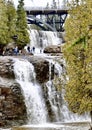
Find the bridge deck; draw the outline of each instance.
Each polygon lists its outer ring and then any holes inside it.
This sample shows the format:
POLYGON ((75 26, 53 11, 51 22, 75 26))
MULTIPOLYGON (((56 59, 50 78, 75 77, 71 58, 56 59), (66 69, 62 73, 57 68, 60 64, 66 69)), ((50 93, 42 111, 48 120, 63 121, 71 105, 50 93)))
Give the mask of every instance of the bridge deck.
POLYGON ((46 15, 50 14, 48 15, 53 14, 59 14, 57 15, 61 14, 59 15, 63 14, 61 15, 66 14, 68 13, 68 10, 63 10, 65 9, 61 10, 63 9, 47 9, 41 10, 43 9, 39 10, 40 9, 30 10, 32 9, 28 10, 26 8, 25 12, 26 10, 27 15, 46 15))

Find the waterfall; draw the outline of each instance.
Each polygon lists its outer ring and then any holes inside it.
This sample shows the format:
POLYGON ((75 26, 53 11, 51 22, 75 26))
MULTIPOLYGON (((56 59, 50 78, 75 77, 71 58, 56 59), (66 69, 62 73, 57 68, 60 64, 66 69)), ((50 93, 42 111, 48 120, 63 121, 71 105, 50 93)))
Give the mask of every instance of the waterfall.
POLYGON ((14 62, 15 62, 14 65, 14 70, 16 78, 16 81, 20 84, 23 94, 25 98, 25 103, 27 110, 28 120, 28 124, 33 124, 42 123, 46 122, 47 119, 46 118, 47 116, 46 109, 43 96, 42 93, 41 87, 38 83, 37 85, 36 78, 35 79, 36 75, 37 74, 35 74, 33 65, 26 60, 21 60, 15 59, 14 62))
POLYGON ((14 59, 14 71, 16 79, 16 80, 20 85, 21 89, 25 99, 25 104, 27 109, 28 123, 29 124, 40 124, 45 123, 50 121, 53 122, 67 122, 84 121, 89 121, 89 117, 87 114, 80 116, 78 114, 74 114, 68 110, 67 104, 64 99, 64 95, 65 91, 63 87, 61 90, 58 90, 56 86, 55 86, 53 81, 51 78, 51 66, 55 65, 54 66, 54 67, 56 75, 58 75, 58 78, 60 78, 60 84, 58 85, 61 85, 61 81, 62 81, 64 77, 62 76, 64 72, 63 71, 63 67, 60 66, 59 63, 55 62, 54 61, 49 59, 48 61, 50 62, 49 65, 49 71, 50 76, 49 81, 45 83, 45 90, 47 90, 47 95, 44 90, 43 88, 42 90, 42 86, 37 83, 36 78, 36 74, 34 70, 34 66, 25 59, 14 59), (49 103, 49 108, 48 109, 48 105, 49 103), (48 103, 46 103, 47 101, 48 103))
MULTIPOLYGON (((28 123, 29 124, 40 124, 48 122, 70 122, 85 121, 89 121, 89 115, 85 114, 81 116, 77 114, 73 114, 73 113, 69 111, 67 103, 65 101, 64 96, 65 92, 64 88, 65 80, 64 73, 65 75, 65 69, 63 65, 65 65, 65 61, 62 59, 50 55, 43 58, 49 62, 49 81, 47 82, 42 86, 42 84, 38 84, 37 80, 36 79, 36 74, 34 70, 34 66, 25 59, 14 59, 14 71, 16 79, 17 82, 19 83, 25 99, 25 104, 27 109, 28 123), (55 81, 54 81, 52 71, 53 68, 54 70, 55 81), (56 86, 55 87, 55 83, 53 82, 56 82, 56 86), (58 86, 59 88, 61 90, 58 90, 58 86), (61 66, 60 64, 61 61, 61 66)), ((31 49, 34 45, 38 54, 39 52, 40 54, 40 50, 44 50, 44 48, 50 45, 55 45, 62 44, 62 38, 59 38, 57 32, 43 31, 31 30, 31 34, 30 32, 31 37, 31 41, 30 45, 31 49)), ((43 54, 39 55, 43 57, 43 54)))
POLYGON ((50 105, 50 109, 52 117, 53 117, 52 121, 57 122, 62 121, 62 116, 61 118, 62 115, 61 114, 62 110, 61 112, 60 109, 62 105, 61 99, 62 101, 61 96, 61 92, 59 91, 57 91, 57 89, 55 85, 54 84, 53 80, 51 78, 51 69, 54 64, 54 69, 55 73, 58 77, 59 79, 60 75, 62 77, 61 75, 63 71, 63 69, 58 62, 55 61, 51 59, 47 59, 49 62, 49 80, 46 84, 46 85, 48 92, 48 97, 47 98, 50 105))
POLYGON ((89 121, 90 118, 88 117, 90 117, 88 113, 82 114, 83 115, 79 115, 76 113, 74 114, 73 112, 69 111, 68 106, 64 98, 65 92, 64 88, 63 90, 62 88, 62 108, 61 106, 60 111, 62 111, 62 118, 64 122, 84 122, 82 121, 86 122, 84 121, 89 121))
POLYGON ((60 38, 59 35, 59 33, 57 32, 45 31, 31 30, 30 31, 30 37, 31 41, 30 45, 31 49, 34 45, 36 49, 36 53, 40 53, 40 51, 43 51, 45 47, 49 46, 50 45, 55 45, 62 44, 63 40, 63 35, 62 33, 60 38))
POLYGON ((52 111, 53 121, 56 122, 78 122, 89 121, 90 117, 89 119, 89 115, 90 114, 86 113, 82 115, 74 114, 73 112, 69 111, 67 103, 65 101, 64 97, 65 93, 64 84, 63 82, 66 82, 63 80, 65 80, 63 75, 64 73, 64 68, 57 62, 49 59, 48 62, 49 60, 49 78, 50 76, 48 83, 47 81, 46 85, 48 92, 48 99, 51 109, 50 111, 52 111), (54 70, 56 74, 57 75, 59 80, 60 80, 60 85, 59 83, 60 87, 62 84, 62 86, 61 90, 58 91, 53 82, 53 80, 51 80, 51 66, 54 65, 54 70))

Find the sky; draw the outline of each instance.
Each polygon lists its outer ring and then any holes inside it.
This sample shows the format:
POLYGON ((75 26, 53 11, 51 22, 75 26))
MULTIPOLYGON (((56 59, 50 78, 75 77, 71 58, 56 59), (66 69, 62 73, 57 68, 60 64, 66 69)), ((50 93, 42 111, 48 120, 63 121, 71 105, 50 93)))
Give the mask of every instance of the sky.
MULTIPOLYGON (((48 1, 51 5, 52 0, 24 0, 25 6, 38 7, 46 7, 48 1)), ((18 0, 13 0, 15 5, 16 7, 18 3, 18 0)), ((62 0, 58 0, 60 1, 62 1, 62 0)), ((59 1, 57 0, 55 0, 57 1, 59 1)))
MULTIPOLYGON (((36 6, 43 7, 41 6, 46 6, 47 2, 49 2, 50 4, 51 0, 24 0, 25 6, 32 6, 32 7, 36 6)), ((13 0, 15 5, 17 6, 18 2, 18 0, 13 0)))

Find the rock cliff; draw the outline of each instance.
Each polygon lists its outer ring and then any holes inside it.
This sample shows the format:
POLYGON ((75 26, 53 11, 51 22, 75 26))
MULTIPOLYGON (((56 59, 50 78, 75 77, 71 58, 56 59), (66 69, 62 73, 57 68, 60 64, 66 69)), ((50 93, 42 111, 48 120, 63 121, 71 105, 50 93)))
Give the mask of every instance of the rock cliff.
POLYGON ((1 79, 0 77, 0 126, 5 127, 9 127, 15 125, 23 124, 25 123, 27 118, 26 109, 24 101, 24 98, 22 94, 18 83, 15 82, 10 80, 4 81, 6 79, 1 79), (5 81, 5 85, 4 83, 5 81))
MULTIPOLYGON (((25 58, 34 65, 34 68, 36 72, 36 79, 41 83, 47 82, 49 79, 49 62, 43 58, 36 57, 30 56, 25 57, 21 56, 17 57, 5 56, 6 57, 1 56, 0 59, 0 126, 4 127, 8 126, 24 124, 26 122, 27 116, 26 107, 24 101, 24 97, 23 97, 20 85, 16 82, 13 68, 14 58, 22 59, 23 60, 25 58)), ((54 74, 54 68, 52 65, 52 74, 51 78, 53 78, 54 74)))

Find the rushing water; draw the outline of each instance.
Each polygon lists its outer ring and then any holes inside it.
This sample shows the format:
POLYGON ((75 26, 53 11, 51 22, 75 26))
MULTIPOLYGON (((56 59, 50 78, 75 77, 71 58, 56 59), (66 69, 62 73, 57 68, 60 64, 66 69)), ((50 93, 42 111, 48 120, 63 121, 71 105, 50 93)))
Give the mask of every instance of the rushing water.
MULTIPOLYGON (((14 68, 14 70, 17 82, 21 85, 21 88, 23 92, 23 94, 25 98, 25 103, 27 108, 28 120, 28 124, 39 124, 49 122, 48 116, 49 118, 50 116, 47 112, 48 106, 46 106, 46 104, 45 100, 48 100, 48 101, 50 105, 50 110, 53 114, 53 121, 56 122, 68 122, 83 121, 87 121, 89 120, 89 116, 86 114, 82 116, 80 116, 76 114, 74 114, 68 110, 67 104, 65 103, 64 96, 64 92, 63 88, 61 92, 57 91, 50 76, 49 81, 45 84, 45 86, 47 89, 47 95, 46 99, 43 98, 43 91, 41 85, 37 83, 36 78, 36 76, 33 65, 26 60, 23 60, 15 59, 14 68)), ((60 69, 60 67, 56 62, 55 68, 57 72, 59 75, 60 77, 60 73, 61 75, 63 71, 62 66, 60 69)), ((49 69, 49 76, 50 74, 51 75, 51 65, 55 63, 54 62, 50 62, 49 69)))
POLYGON ((32 50, 32 46, 33 47, 37 48, 35 49, 36 51, 36 53, 40 53, 40 51, 43 52, 44 48, 50 45, 56 45, 61 44, 63 40, 62 41, 63 37, 63 34, 61 34, 62 38, 61 38, 57 35, 60 35, 56 32, 46 31, 44 31, 30 30, 31 41, 30 45, 32 50))
MULTIPOLYGON (((62 90, 63 91, 57 91, 56 87, 55 87, 52 79, 51 78, 51 69, 54 64, 54 69, 55 73, 60 80, 64 81, 63 72, 64 74, 64 69, 59 63, 54 60, 53 60, 47 56, 46 59, 47 60, 49 61, 49 80, 45 85, 45 89, 47 89, 47 93, 45 95, 44 88, 43 90, 41 84, 38 84, 37 80, 36 79, 36 74, 34 70, 34 66, 26 60, 14 59, 14 70, 16 78, 16 81, 20 84, 23 94, 25 98, 25 102, 27 110, 28 120, 28 122, 26 126, 19 127, 14 127, 13 130, 37 130, 81 130, 87 130, 89 126, 89 125, 85 123, 81 123, 84 121, 85 122, 90 121, 89 117, 90 116, 86 114, 81 116, 74 114, 68 110, 67 104, 64 99, 64 94, 65 92, 63 87, 62 90), (48 104, 45 102, 48 102, 50 107, 51 108, 48 108, 48 104), (51 122, 51 118, 53 118, 52 120, 51 122), (75 123, 78 122, 77 124, 75 123)), ((51 45, 56 45, 62 43, 62 40, 57 37, 57 33, 49 32, 45 32, 41 31, 31 30, 31 47, 35 46, 37 50, 37 52, 40 52, 40 49, 44 49, 46 46, 51 45)), ((39 56, 43 56, 42 54, 39 56)))
POLYGON ((34 69, 33 65, 26 60, 20 60, 16 59, 15 61, 14 68, 16 79, 19 84, 20 84, 23 91, 23 94, 25 98, 25 102, 27 109, 28 120, 28 124, 31 123, 35 124, 39 123, 37 124, 41 123, 46 122, 46 109, 44 101, 42 94, 42 91, 40 86, 36 81, 34 69))

